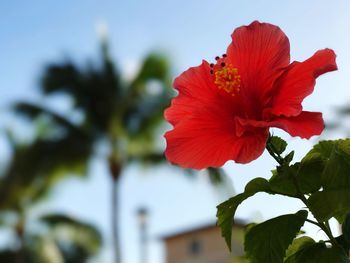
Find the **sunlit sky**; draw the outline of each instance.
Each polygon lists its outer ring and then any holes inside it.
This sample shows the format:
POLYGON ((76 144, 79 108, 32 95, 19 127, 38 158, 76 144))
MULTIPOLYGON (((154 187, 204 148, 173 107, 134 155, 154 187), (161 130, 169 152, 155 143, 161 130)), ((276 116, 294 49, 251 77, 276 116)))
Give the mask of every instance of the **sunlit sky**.
MULTIPOLYGON (((202 59, 212 60, 215 56, 224 52, 230 41, 230 35, 235 27, 257 20, 278 24, 289 37, 291 44, 291 55, 293 60, 304 60, 318 50, 327 47, 335 49, 339 71, 320 77, 314 94, 304 102, 304 109, 323 112, 326 120, 332 119, 332 109, 350 101, 350 36, 350 2, 346 0, 333 1, 321 0, 298 1, 248 0, 241 1, 229 0, 208 1, 204 0, 154 0, 100 1, 94 0, 58 1, 14 1, 2 1, 0 8, 1 19, 0 24, 0 126, 25 129, 6 113, 10 104, 18 99, 41 100, 38 91, 38 78, 46 62, 58 62, 69 57, 82 64, 89 59, 96 59, 99 43, 95 25, 107 23, 113 55, 124 75, 130 77, 137 69, 138 64, 146 54, 152 51, 166 52, 172 61, 174 76, 191 66, 198 65, 202 59)), ((131 167, 125 171, 120 185, 122 202, 120 227, 122 232, 123 255, 126 263, 138 263, 138 232, 135 214, 138 207, 145 206, 150 210, 149 227, 150 247, 150 263, 163 263, 164 253, 160 236, 215 220, 215 206, 225 198, 226 191, 212 188, 204 174, 192 180, 166 165, 156 169, 143 171, 137 167, 131 167)), ((64 211, 95 224, 104 232, 106 245, 99 262, 111 263, 109 250, 110 234, 110 183, 104 162, 98 157, 93 160, 88 179, 72 179, 60 184, 52 195, 49 203, 41 206, 38 210, 64 211)), ((303 205, 297 202, 258 194, 238 209, 238 217, 259 219, 297 211, 303 205)), ((265 153, 261 158, 246 166, 228 163, 225 167, 233 182, 236 192, 240 192, 249 180, 257 176, 268 177, 275 162, 265 153)), ((290 149, 297 149, 296 159, 301 157, 317 139, 303 140, 275 131, 290 143, 290 149)), ((0 138, 0 161, 8 157, 8 148, 3 138, 0 138)), ((56 103, 62 112, 68 111, 67 103, 56 103)), ((308 231, 322 238, 313 228, 307 227, 308 231)))

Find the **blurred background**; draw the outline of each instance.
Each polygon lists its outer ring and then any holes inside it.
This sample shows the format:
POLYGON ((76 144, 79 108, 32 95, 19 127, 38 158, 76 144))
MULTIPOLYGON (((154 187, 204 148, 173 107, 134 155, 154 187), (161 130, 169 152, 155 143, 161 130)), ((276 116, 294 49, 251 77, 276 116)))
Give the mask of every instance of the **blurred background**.
MULTIPOLYGON (((258 193, 238 209, 234 235, 233 254, 229 254, 215 224, 216 205, 242 190, 247 182, 257 176, 268 178, 275 164, 267 154, 245 167, 229 161, 222 169, 211 169, 200 171, 185 170, 169 165, 162 156, 165 146, 163 133, 172 127, 163 121, 163 112, 175 94, 171 86, 173 78, 189 67, 200 64, 202 59, 213 61, 215 56, 225 52, 234 28, 258 20, 275 24, 281 27, 290 39, 292 59, 303 61, 319 49, 327 47, 336 50, 339 71, 319 77, 315 93, 304 101, 304 108, 310 111, 322 111, 328 127, 320 138, 315 137, 308 141, 290 137, 279 130, 272 131, 288 141, 290 149, 296 149, 295 161, 302 157, 318 139, 346 137, 350 134, 349 118, 350 114, 350 37, 349 0, 332 2, 324 0, 296 1, 255 0, 239 1, 230 0, 208 1, 199 0, 99 1, 94 0, 58 1, 15 1, 1 2, 0 44, 0 263, 40 262, 55 263, 75 262, 128 263, 237 262, 242 253, 243 228, 246 223, 257 222, 285 213, 297 211, 303 204, 258 193)), ((308 224, 303 230, 321 240, 324 235, 308 224)))

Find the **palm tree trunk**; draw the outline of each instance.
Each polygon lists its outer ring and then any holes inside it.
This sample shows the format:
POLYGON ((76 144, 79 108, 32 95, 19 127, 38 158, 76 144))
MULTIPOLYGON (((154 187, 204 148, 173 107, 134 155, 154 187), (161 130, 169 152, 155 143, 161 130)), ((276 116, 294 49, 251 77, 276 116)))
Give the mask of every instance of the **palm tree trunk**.
POLYGON ((16 232, 17 238, 19 245, 19 247, 16 253, 15 260, 16 263, 24 263, 25 256, 24 255, 24 231, 25 219, 24 215, 22 211, 20 211, 18 212, 19 216, 19 220, 16 226, 16 232))
POLYGON ((121 170, 121 166, 115 159, 111 158, 110 158, 109 162, 110 168, 110 172, 112 180, 112 195, 111 206, 112 204, 111 211, 111 217, 112 235, 114 255, 115 263, 122 263, 121 259, 120 236, 118 224, 119 220, 119 179, 121 170))
POLYGON ((114 253, 115 263, 121 263, 121 252, 119 240, 119 230, 118 226, 119 218, 119 211, 118 184, 118 180, 113 179, 112 182, 112 206, 111 210, 112 214, 112 227, 113 243, 114 253))

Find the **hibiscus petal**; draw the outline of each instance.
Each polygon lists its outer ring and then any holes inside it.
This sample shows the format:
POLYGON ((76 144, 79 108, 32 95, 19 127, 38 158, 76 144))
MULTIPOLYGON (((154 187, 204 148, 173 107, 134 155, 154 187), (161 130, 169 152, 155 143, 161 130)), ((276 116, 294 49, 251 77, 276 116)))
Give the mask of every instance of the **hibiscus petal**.
POLYGON ((209 63, 203 60, 201 65, 196 67, 192 67, 187 70, 180 75, 175 79, 173 84, 174 88, 178 90, 180 94, 182 94, 188 97, 199 99, 205 99, 209 96, 210 97, 214 95, 217 88, 213 85, 212 77, 210 74, 210 68, 209 63))
POLYGON ((286 71, 276 83, 275 95, 274 96, 271 113, 275 115, 294 116, 298 115, 302 110, 302 106, 301 104, 305 97, 312 93, 315 85, 315 81, 318 76, 327 72, 336 70, 337 66, 335 60, 336 56, 333 50, 329 49, 325 49, 316 52, 312 57, 303 62, 293 62, 286 71))
POLYGON ((318 112, 312 112, 302 111, 298 116, 292 117, 281 117, 276 119, 268 124, 272 127, 277 127, 282 129, 289 133, 292 136, 297 136, 308 139, 312 136, 321 134, 324 128, 324 122, 322 117, 322 113, 318 112))
POLYGON ((241 93, 247 103, 246 110, 255 109, 255 112, 261 113, 261 108, 269 102, 270 94, 274 81, 283 73, 282 68, 287 67, 290 61, 290 47, 288 38, 279 27, 266 23, 260 23, 256 21, 249 25, 237 28, 232 35, 232 42, 228 48, 227 53, 227 59, 234 67, 238 68, 238 71, 241 76, 242 84, 241 93))
POLYGON ((179 91, 179 95, 173 99, 170 107, 165 112, 165 119, 173 125, 175 125, 180 121, 190 117, 196 113, 199 114, 205 114, 209 111, 214 112, 218 115, 233 115, 241 110, 240 104, 237 98, 235 98, 220 90, 213 84, 213 77, 210 73, 210 65, 204 60, 200 66, 190 68, 175 79, 173 86, 179 91))
POLYGON ((165 118, 168 122, 174 126, 180 121, 186 118, 191 115, 191 113, 193 110, 193 105, 195 102, 190 98, 181 95, 177 95, 179 96, 171 100, 171 106, 165 110, 164 114, 165 118))
POLYGON ((240 137, 236 137, 234 131, 234 126, 233 122, 217 119, 213 120, 210 114, 201 118, 193 118, 184 120, 178 123, 174 129, 166 133, 165 137, 167 141, 167 147, 165 153, 168 160, 173 163, 178 164, 183 167, 188 168, 201 169, 209 167, 219 167, 225 164, 226 161, 233 160, 239 163, 247 163, 259 157, 264 150, 268 134, 267 129, 256 129, 245 134, 240 137))

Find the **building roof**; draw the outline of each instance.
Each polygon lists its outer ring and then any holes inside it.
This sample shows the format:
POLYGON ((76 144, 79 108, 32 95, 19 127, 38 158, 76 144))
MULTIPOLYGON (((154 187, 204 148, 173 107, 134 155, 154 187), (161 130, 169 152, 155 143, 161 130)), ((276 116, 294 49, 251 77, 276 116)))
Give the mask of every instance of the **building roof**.
MULTIPOLYGON (((164 240, 168 240, 174 238, 175 238, 189 234, 191 234, 214 228, 218 228, 220 226, 217 226, 216 222, 212 222, 210 223, 202 224, 202 225, 194 227, 188 228, 186 228, 182 230, 174 232, 160 236, 160 238, 164 240)), ((246 225, 245 220, 235 219, 233 226, 234 227, 244 228, 246 225)))

